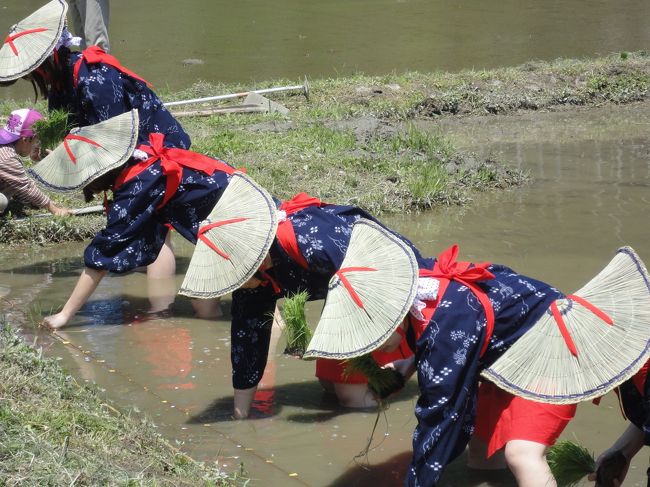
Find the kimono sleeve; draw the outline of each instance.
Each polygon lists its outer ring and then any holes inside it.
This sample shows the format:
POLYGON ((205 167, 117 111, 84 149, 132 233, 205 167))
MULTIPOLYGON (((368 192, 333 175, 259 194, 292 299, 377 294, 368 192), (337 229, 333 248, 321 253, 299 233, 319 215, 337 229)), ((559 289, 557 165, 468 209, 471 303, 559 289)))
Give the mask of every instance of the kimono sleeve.
POLYGON ((444 319, 434 316, 418 341, 416 356, 417 374, 420 393, 415 410, 415 414, 418 424, 413 436, 413 458, 407 474, 406 485, 412 487, 437 485, 447 464, 463 452, 473 432, 478 382, 480 346, 480 341, 468 337, 476 325, 471 319, 465 325, 465 329, 449 330, 444 319))
POLYGON ((106 228, 98 233, 84 252, 85 265, 90 268, 120 273, 131 271, 138 267, 148 265, 156 259, 165 239, 168 229, 155 210, 155 206, 161 196, 152 200, 141 184, 133 184, 129 191, 125 190, 114 193, 115 200, 109 209, 106 228))
POLYGON ((233 379, 233 388, 238 389, 246 389, 256 386, 261 379, 266 366, 271 334, 273 314, 278 297, 274 292, 271 285, 257 287, 253 289, 239 289, 232 294, 231 357, 233 379))

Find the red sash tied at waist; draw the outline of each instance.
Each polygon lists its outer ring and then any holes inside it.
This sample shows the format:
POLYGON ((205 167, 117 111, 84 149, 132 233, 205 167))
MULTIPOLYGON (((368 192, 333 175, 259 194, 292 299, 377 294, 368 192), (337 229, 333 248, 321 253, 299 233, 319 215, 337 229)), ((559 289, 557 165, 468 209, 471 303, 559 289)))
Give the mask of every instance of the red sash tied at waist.
MULTIPOLYGON (((276 237, 278 242, 288 255, 302 267, 307 270, 309 266, 299 248, 294 229, 290 221, 287 219, 279 222, 276 237)), ((313 206, 323 207, 328 205, 328 203, 321 202, 318 198, 310 196, 302 191, 289 200, 283 202, 279 209, 285 212, 287 216, 295 213, 305 208, 313 206)))
POLYGON ((473 292, 483 307, 486 317, 486 335, 480 352, 481 358, 486 351, 493 332, 495 319, 492 305, 487 295, 476 283, 482 281, 492 279, 496 276, 486 269, 492 264, 486 262, 477 264, 470 268, 471 263, 467 262, 457 262, 458 248, 457 244, 442 252, 439 256, 434 266, 433 270, 425 269, 420 269, 419 273, 420 277, 429 277, 439 279, 440 285, 435 305, 437 307, 445 293, 448 286, 451 281, 456 281, 465 286, 473 292))
POLYGON ((116 69, 126 75, 142 82, 151 87, 152 85, 144 79, 125 67, 113 56, 107 53, 98 46, 90 46, 83 51, 82 50, 81 56, 75 64, 73 70, 73 82, 75 89, 78 84, 78 75, 82 61, 84 61, 89 64, 93 64, 102 63, 110 66, 116 69))
POLYGON ((184 149, 163 147, 164 134, 158 133, 150 133, 149 138, 150 145, 140 145, 138 149, 148 154, 149 158, 125 169, 120 173, 115 182, 114 189, 119 188, 122 184, 138 175, 160 159, 163 174, 167 176, 165 194, 163 199, 156 209, 162 208, 173 196, 179 187, 182 175, 182 167, 200 171, 210 176, 217 170, 232 175, 236 169, 218 160, 184 149))

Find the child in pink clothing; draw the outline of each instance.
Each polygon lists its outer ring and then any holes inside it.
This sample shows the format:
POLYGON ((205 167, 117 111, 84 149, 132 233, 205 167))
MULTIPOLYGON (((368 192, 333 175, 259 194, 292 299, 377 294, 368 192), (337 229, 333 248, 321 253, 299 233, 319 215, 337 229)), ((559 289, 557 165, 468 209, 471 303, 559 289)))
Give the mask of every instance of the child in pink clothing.
POLYGON ((39 208, 45 208, 53 214, 58 215, 68 215, 70 210, 56 206, 49 197, 43 193, 27 175, 20 157, 29 157, 36 161, 39 147, 38 141, 31 126, 37 121, 43 118, 38 111, 31 109, 19 109, 11 113, 4 128, 0 129, 0 213, 5 211, 11 199, 39 208))

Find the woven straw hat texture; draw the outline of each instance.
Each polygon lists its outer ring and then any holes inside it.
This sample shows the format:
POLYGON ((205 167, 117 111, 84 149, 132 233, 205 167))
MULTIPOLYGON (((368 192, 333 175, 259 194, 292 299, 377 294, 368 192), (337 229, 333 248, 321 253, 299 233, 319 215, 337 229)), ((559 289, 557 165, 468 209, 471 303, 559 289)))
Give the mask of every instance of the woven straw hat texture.
POLYGON ((200 226, 200 230, 209 225, 218 225, 206 231, 203 235, 210 243, 210 245, 201 239, 198 240, 182 285, 179 294, 202 299, 218 297, 237 289, 252 277, 264 260, 274 239, 278 223, 276 206, 271 196, 248 176, 236 171, 221 197, 208 217, 200 226), (214 251, 211 245, 220 251, 214 251))
POLYGON ((323 312, 303 358, 316 358, 347 359, 363 355, 379 347, 396 329, 406 315, 416 295, 418 278, 418 265, 412 249, 395 235, 374 222, 362 219, 354 225, 349 246, 339 272, 331 278, 323 312))
POLYGON ((30 175, 41 185, 48 189, 60 192, 69 192, 80 188, 109 171, 124 164, 132 155, 137 145, 138 127, 138 113, 135 109, 94 125, 73 129, 63 142, 41 161, 29 170, 30 175))
POLYGON ((547 311, 533 327, 493 364, 481 373, 484 377, 509 392, 535 401, 560 404, 573 403, 601 396, 635 374, 650 356, 650 282, 645 266, 630 247, 622 247, 609 264, 585 286, 574 294, 586 300, 610 317, 613 322, 611 326, 583 305, 569 298, 557 301, 558 308, 577 350, 577 357, 571 353, 551 312, 547 311))
POLYGON ((66 20, 66 15, 68 7, 64 0, 52 0, 26 18, 16 24, 9 33, 9 37, 0 49, 0 81, 9 81, 17 79, 28 74, 39 66, 53 51, 62 33, 66 20))

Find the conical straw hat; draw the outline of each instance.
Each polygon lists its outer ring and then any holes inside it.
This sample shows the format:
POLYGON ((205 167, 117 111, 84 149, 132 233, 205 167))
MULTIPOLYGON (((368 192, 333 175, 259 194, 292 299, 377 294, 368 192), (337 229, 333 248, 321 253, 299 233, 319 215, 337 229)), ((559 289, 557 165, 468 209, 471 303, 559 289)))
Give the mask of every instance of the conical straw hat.
POLYGON ((137 145, 138 129, 138 113, 136 109, 96 124, 72 130, 62 143, 29 171, 30 175, 40 184, 49 189, 61 192, 67 192, 80 188, 109 171, 124 164, 132 155, 137 145))
POLYGON ((222 296, 238 288, 252 277, 264 260, 273 242, 278 224, 276 206, 271 196, 248 176, 239 172, 235 172, 221 197, 208 217, 199 227, 199 237, 181 288, 178 294, 204 299, 222 296))
POLYGON ((52 52, 61 36, 65 23, 67 8, 66 2, 62 0, 52 0, 13 27, 0 50, 0 83, 20 78, 37 68, 52 52))
POLYGON ((331 279, 322 315, 303 358, 317 358, 348 359, 368 353, 383 344, 404 319, 416 295, 418 278, 418 264, 411 248, 389 231, 372 221, 361 219, 354 225, 349 246, 340 270, 331 279))
POLYGON ((561 404, 578 402, 601 396, 635 374, 650 356, 650 282, 645 266, 631 248, 623 247, 600 273, 574 295, 579 297, 559 300, 555 303, 577 352, 577 357, 572 354, 551 310, 547 311, 534 326, 491 366, 481 374, 500 387, 518 396, 541 402, 561 404), (600 317, 579 301, 585 300, 606 315, 600 317), (607 317, 611 318, 612 326, 606 324, 607 317))

